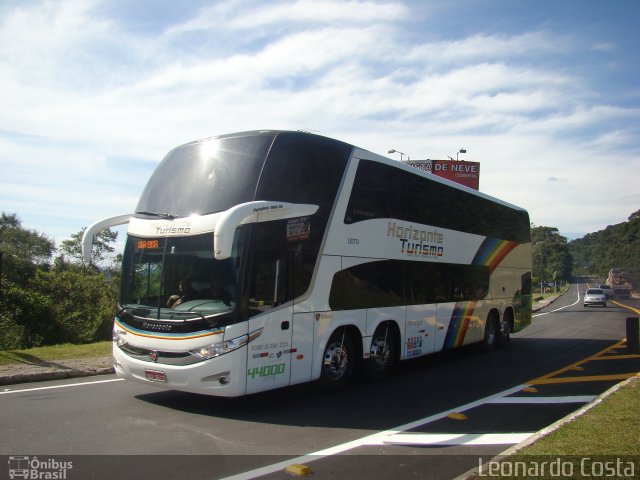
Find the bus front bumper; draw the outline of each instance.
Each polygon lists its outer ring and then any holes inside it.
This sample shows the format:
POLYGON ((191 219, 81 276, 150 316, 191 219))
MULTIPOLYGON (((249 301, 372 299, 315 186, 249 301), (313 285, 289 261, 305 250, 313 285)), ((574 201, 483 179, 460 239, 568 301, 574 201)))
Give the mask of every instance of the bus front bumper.
POLYGON ((156 363, 152 360, 146 361, 131 357, 114 344, 113 353, 115 372, 118 377, 143 383, 163 388, 216 396, 233 397, 244 395, 246 390, 246 346, 218 357, 188 365, 170 365, 162 363, 156 363))

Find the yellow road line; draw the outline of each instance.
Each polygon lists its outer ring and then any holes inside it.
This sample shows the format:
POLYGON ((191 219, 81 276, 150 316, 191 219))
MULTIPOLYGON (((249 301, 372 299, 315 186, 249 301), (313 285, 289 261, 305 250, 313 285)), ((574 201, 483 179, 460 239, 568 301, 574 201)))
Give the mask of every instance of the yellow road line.
POLYGON ((550 378, 545 378, 541 377, 528 383, 533 385, 554 384, 566 383, 589 382, 598 381, 621 380, 625 380, 634 377, 640 377, 640 373, 630 373, 626 374, 617 374, 593 376, 570 377, 550 378))
MULTIPOLYGON (((582 365, 591 361, 600 360, 633 359, 640 358, 640 355, 632 354, 615 355, 615 350, 626 345, 626 339, 624 339, 598 352, 591 356, 557 370, 527 382, 528 385, 536 385, 585 382, 615 380, 625 380, 632 377, 640 377, 640 372, 635 373, 583 376, 559 377, 558 376, 570 371, 578 371, 583 370, 582 365)), ((612 303, 640 314, 640 310, 613 300, 611 300, 612 303)))
POLYGON ((623 339, 615 344, 604 349, 591 356, 581 360, 573 364, 564 367, 560 369, 550 373, 526 383, 531 384, 536 384, 536 382, 542 381, 561 374, 580 366, 596 357, 602 356, 606 353, 613 349, 617 348, 622 345, 626 343, 626 339, 623 339))
POLYGON ((640 314, 640 309, 638 309, 634 307, 626 305, 614 300, 611 300, 611 302, 615 304, 624 308, 626 308, 638 314, 640 314))
POLYGON ((625 359, 629 359, 640 358, 640 354, 627 354, 623 355, 609 356, 603 356, 590 359, 592 360, 610 360, 625 359))

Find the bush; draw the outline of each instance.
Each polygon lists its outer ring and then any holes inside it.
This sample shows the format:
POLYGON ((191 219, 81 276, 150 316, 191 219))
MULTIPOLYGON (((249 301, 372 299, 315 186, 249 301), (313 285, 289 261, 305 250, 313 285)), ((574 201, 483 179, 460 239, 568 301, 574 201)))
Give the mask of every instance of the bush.
POLYGON ((58 330, 57 335, 52 336, 57 342, 86 343, 110 339, 111 335, 111 329, 117 301, 117 286, 115 282, 101 274, 82 271, 65 270, 65 271, 38 272, 35 281, 35 288, 50 299, 50 310, 52 323, 56 325, 58 330))
POLYGON ((3 288, 0 297, 0 349, 16 349, 63 343, 86 343, 110 339, 112 322, 117 301, 117 281, 102 274, 78 270, 52 271, 38 270, 35 276, 27 287, 22 287, 7 281, 3 281, 3 288))
POLYGON ((0 299, 0 325, 2 325, 3 333, 0 343, 15 348, 27 348, 57 341, 57 334, 55 326, 51 321, 50 301, 48 297, 33 289, 24 287, 8 282, 3 282, 3 293, 0 299))

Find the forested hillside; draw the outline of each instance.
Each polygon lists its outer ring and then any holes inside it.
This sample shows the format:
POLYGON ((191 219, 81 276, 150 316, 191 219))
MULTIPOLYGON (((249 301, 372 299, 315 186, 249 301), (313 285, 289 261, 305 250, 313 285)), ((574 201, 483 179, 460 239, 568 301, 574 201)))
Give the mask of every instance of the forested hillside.
POLYGON ((640 284, 640 209, 630 216, 627 222, 609 226, 603 230, 589 234, 582 238, 569 242, 569 249, 574 262, 573 274, 594 274, 605 278, 611 268, 624 268, 632 271, 634 287, 637 289, 640 284))

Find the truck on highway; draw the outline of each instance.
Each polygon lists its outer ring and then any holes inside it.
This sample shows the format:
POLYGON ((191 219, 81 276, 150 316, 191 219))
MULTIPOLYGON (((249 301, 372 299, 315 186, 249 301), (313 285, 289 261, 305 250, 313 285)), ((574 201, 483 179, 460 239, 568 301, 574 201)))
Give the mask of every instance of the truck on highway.
POLYGON ((607 284, 613 289, 617 295, 629 295, 633 287, 632 284, 632 276, 631 271, 621 268, 612 268, 608 274, 608 279, 607 284))

